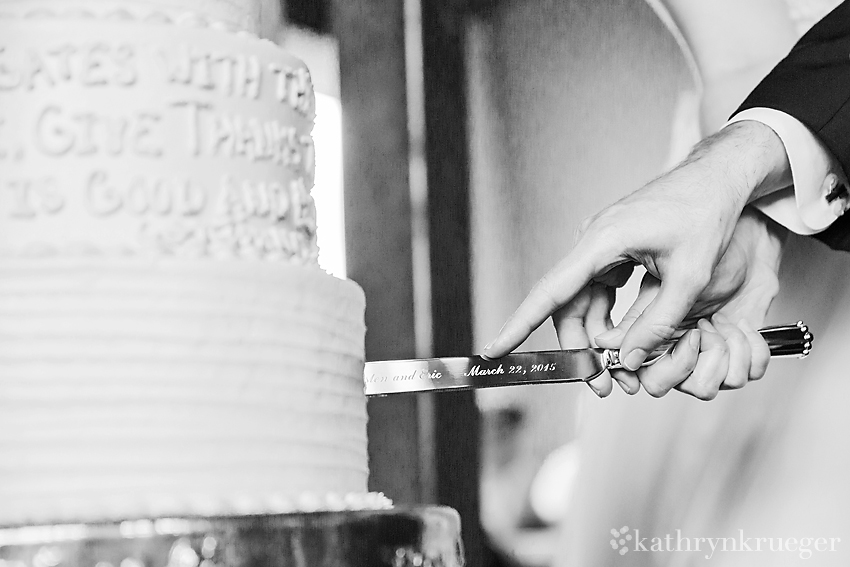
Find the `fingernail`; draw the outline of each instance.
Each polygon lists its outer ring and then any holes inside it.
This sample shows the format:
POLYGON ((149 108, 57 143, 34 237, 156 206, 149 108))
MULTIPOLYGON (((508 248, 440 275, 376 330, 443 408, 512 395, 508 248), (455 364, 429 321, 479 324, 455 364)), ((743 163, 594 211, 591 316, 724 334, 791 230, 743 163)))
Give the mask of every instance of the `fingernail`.
POLYGON ((726 324, 730 323, 729 319, 720 313, 716 313, 712 316, 712 320, 720 324, 726 324))
POLYGON ((647 356, 647 352, 642 349, 635 349, 628 354, 624 359, 623 366, 627 369, 633 371, 637 370, 640 366, 645 360, 647 356))
POLYGON ((481 353, 482 358, 490 360, 491 358, 488 352, 492 347, 495 342, 495 339, 492 339, 484 348, 482 354, 481 353))
POLYGON ((628 394, 631 394, 630 387, 625 383, 621 381, 617 381, 623 391, 628 394))
POLYGON ((587 382, 588 385, 597 397, 602 397, 601 391, 596 388, 591 382, 587 382))
POLYGON ((623 335, 623 331, 618 328, 614 328, 607 331, 596 336, 594 340, 600 340, 607 341, 614 340, 618 338, 623 335))
POLYGON ((694 329, 689 332, 688 342, 690 346, 694 349, 698 349, 700 344, 700 332, 698 329, 694 329))

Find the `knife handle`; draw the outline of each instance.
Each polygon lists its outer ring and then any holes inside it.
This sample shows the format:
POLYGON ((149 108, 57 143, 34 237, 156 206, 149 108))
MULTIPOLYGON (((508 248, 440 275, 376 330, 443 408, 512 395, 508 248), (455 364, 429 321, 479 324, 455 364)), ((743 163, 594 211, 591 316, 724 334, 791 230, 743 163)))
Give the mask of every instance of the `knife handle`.
POLYGON ((804 358, 811 352, 814 336, 808 328, 802 321, 798 321, 795 325, 781 325, 768 327, 758 330, 767 343, 770 350, 771 357, 775 357, 794 356, 800 358, 804 358))
MULTIPOLYGON (((771 357, 792 357, 805 358, 811 351, 814 337, 810 330, 801 320, 795 324, 771 326, 759 329, 759 332, 766 342, 770 350, 771 357)), ((679 340, 675 339, 662 344, 648 355, 642 366, 649 366, 670 352, 679 340)), ((622 368, 619 356, 619 351, 613 350, 606 350, 606 357, 610 368, 622 368)))

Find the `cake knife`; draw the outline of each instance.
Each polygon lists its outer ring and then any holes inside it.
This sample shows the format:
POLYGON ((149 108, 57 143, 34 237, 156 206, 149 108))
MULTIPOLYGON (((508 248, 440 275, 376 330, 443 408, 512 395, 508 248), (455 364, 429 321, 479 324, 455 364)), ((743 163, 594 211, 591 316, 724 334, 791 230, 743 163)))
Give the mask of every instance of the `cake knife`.
MULTIPOLYGON (((370 397, 401 393, 452 390, 456 391, 492 387, 590 381, 609 369, 622 368, 617 350, 597 348, 513 353, 497 359, 488 359, 478 355, 467 357, 454 357, 366 362, 364 373, 365 394, 370 397)), ((767 327, 759 330, 770 348, 771 357, 806 357, 812 349, 813 335, 803 321, 794 324, 767 327)), ((671 351, 677 341, 673 340, 663 344, 648 356, 643 366, 651 365, 671 351)))

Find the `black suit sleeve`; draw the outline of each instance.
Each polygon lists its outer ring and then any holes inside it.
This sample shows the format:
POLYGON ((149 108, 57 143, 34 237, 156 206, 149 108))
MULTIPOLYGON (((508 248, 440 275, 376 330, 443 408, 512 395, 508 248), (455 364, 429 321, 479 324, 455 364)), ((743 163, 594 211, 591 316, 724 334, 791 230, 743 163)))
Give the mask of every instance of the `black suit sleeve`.
MULTIPOLYGON (((804 35, 788 55, 760 83, 736 112, 755 107, 765 107, 782 111, 794 117, 809 128, 824 144, 840 162, 845 172, 850 173, 850 0, 845 0, 804 35)), ((850 251, 850 213, 839 219, 825 231, 813 236, 833 248, 850 251)))

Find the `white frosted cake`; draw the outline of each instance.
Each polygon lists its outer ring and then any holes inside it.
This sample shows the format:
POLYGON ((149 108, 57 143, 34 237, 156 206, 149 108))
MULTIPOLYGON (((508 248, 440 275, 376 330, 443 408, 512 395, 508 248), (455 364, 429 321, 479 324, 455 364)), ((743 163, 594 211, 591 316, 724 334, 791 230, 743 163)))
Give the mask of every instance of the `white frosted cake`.
POLYGON ((180 515, 215 515, 383 507, 383 497, 367 494, 366 415, 362 384, 364 298, 356 284, 329 276, 318 268, 314 204, 310 195, 316 166, 311 135, 315 96, 304 64, 254 34, 262 13, 259 2, 216 1, 174 2, 0 0, 0 526, 180 515))

